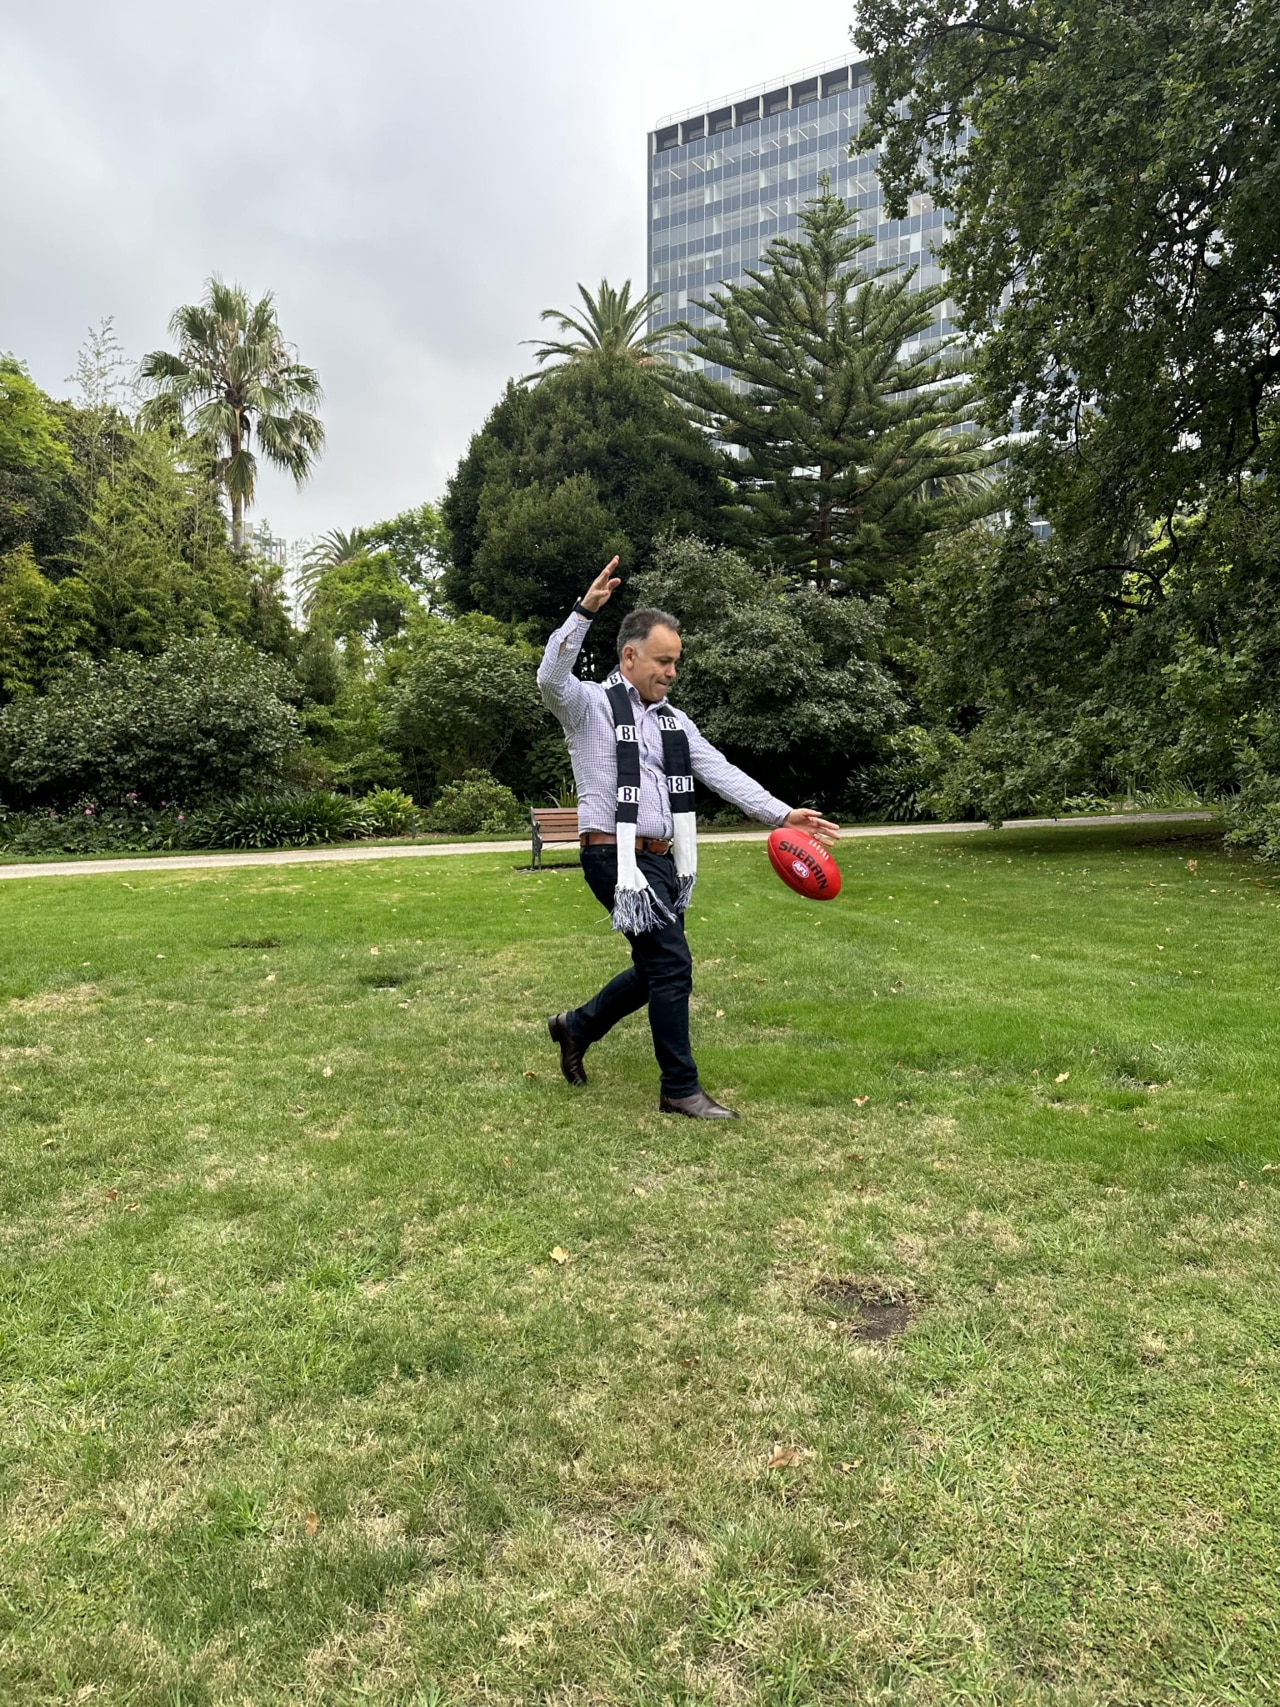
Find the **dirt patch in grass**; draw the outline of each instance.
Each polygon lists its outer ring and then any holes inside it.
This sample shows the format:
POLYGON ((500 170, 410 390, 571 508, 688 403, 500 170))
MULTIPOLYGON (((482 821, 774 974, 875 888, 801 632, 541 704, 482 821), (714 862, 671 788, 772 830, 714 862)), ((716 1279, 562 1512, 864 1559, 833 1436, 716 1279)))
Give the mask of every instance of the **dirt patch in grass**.
POLYGON ((874 1279, 825 1277, 814 1284, 813 1292, 826 1308, 823 1313, 846 1319, 851 1334, 870 1341, 883 1341, 903 1334, 917 1312, 914 1299, 900 1284, 874 1279))
POLYGON ((33 1013, 63 1011, 78 1008, 84 1008, 98 999, 101 993, 97 986, 92 984, 85 984, 68 989, 49 991, 22 998, 10 998, 9 1009, 18 1013, 33 1013))

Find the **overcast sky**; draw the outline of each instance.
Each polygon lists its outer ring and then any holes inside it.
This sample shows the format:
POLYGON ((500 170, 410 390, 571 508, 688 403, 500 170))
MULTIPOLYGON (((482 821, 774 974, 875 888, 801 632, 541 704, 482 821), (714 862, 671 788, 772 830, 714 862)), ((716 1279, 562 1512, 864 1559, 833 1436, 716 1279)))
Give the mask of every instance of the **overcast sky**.
POLYGON ((261 479, 257 512, 288 538, 371 522, 438 494, 509 374, 527 371, 540 308, 571 304, 577 280, 645 283, 645 133, 660 116, 849 52, 850 0, 655 0, 633 7, 592 0, 263 0, 238 12, 200 0, 0 0, 0 348, 19 355, 43 387, 62 396, 87 326, 110 314, 131 358, 164 343, 171 309, 198 297, 210 272, 276 294, 282 328, 325 385, 326 455, 302 494, 278 475, 261 479))

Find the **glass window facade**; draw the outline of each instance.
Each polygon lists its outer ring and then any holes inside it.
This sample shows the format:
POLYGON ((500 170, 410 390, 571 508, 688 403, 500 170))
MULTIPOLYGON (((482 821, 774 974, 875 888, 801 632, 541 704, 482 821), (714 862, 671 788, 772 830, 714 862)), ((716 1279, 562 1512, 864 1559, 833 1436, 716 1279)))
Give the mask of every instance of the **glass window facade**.
MULTIPOLYGON (((917 268, 916 288, 938 283, 944 276, 933 255, 944 234, 943 215, 926 196, 914 197, 905 220, 884 219, 874 153, 850 155, 871 93, 867 67, 840 62, 658 125, 648 138, 648 290, 661 294, 650 322, 655 329, 683 319, 695 325, 708 317, 695 303, 758 265, 773 238, 796 231, 798 210, 816 193, 822 173, 857 216, 859 229, 875 238, 875 248, 862 254, 862 267, 917 268)), ((952 304, 945 302, 922 337, 928 339, 950 333, 952 304)), ((672 348, 684 348, 687 341, 673 336, 672 348)))

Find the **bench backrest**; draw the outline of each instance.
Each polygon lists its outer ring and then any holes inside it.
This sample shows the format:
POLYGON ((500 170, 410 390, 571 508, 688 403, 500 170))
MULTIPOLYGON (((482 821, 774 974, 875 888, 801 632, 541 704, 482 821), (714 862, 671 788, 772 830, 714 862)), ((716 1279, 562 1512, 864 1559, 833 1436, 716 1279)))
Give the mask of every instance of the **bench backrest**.
POLYGON ((540 838, 545 842, 578 842, 578 814, 576 808, 535 808, 531 808, 531 821, 537 828, 540 838))

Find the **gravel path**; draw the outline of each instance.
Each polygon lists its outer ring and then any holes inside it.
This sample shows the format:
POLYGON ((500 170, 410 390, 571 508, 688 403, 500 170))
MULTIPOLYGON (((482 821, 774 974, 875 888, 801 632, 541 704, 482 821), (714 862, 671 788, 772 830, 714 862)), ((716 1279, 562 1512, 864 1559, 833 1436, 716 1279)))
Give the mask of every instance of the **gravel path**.
MULTIPOLYGON (((0 866, 0 880, 60 876, 92 876, 118 873, 325 863, 465 855, 530 854, 530 839, 526 836, 515 840, 375 846, 352 846, 95 859, 56 859, 0 866)), ((1067 819, 1035 818, 1006 821, 1005 829, 1075 828, 1176 823, 1212 822, 1214 814, 1208 811, 1177 811, 1071 817, 1067 819)), ((844 840, 983 832, 989 827, 983 823, 859 826, 844 829, 844 840)), ((703 845, 713 842, 763 841, 770 832, 762 830, 715 833, 703 837, 703 845)))

